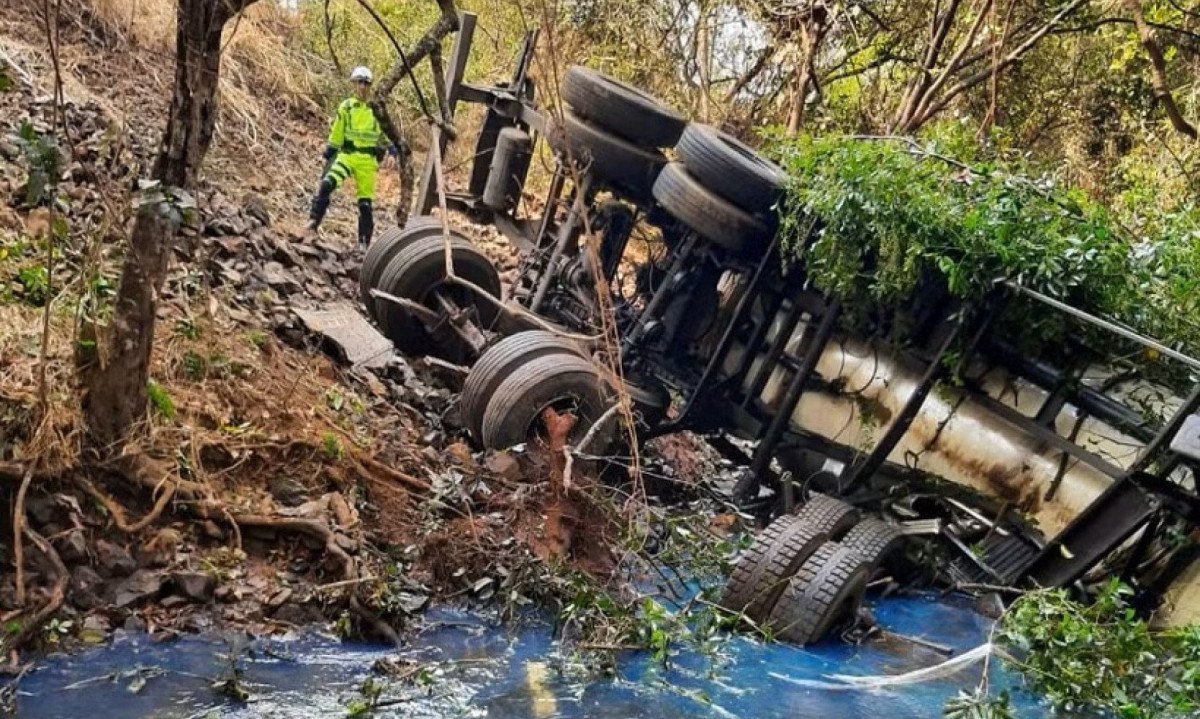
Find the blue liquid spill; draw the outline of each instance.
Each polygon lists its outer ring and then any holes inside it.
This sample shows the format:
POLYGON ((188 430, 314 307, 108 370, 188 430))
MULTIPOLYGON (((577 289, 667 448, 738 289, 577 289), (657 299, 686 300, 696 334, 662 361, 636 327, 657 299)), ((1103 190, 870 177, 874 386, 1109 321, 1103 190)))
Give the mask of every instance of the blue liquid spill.
MULTIPOLYGON (((170 643, 155 643, 143 636, 122 636, 110 644, 71 656, 52 657, 21 682, 16 715, 25 719, 132 719, 345 717, 373 663, 386 657, 440 663, 430 686, 385 684, 384 699, 402 697, 407 701, 374 711, 372 717, 539 719, 580 717, 622 719, 687 716, 709 718, 925 719, 940 716, 946 700, 961 689, 973 689, 981 677, 978 663, 944 679, 871 692, 811 689, 770 675, 820 680, 832 673, 858 675, 897 674, 939 663, 946 657, 906 641, 893 640, 853 646, 833 640, 808 648, 762 643, 746 637, 733 637, 722 647, 723 661, 681 649, 665 669, 643 652, 622 652, 614 676, 583 676, 554 669, 557 646, 546 623, 503 628, 471 613, 437 609, 426 616, 426 625, 404 649, 338 641, 313 634, 291 640, 254 642, 255 657, 240 662, 252 700, 244 705, 220 697, 210 686, 229 666, 220 657, 228 648, 219 636, 186 637, 170 643)), ((992 623, 961 602, 928 597, 880 599, 871 607, 881 627, 966 651, 986 641, 992 623)), ((1020 679, 993 660, 989 679, 994 690, 1011 688, 1017 717, 1048 717, 1050 710, 1021 688, 1020 679)))

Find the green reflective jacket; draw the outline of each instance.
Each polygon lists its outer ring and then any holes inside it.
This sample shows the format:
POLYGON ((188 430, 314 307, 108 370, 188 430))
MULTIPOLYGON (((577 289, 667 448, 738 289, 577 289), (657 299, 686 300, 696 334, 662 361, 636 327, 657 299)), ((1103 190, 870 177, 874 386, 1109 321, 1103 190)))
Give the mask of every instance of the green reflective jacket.
POLYGON ((383 135, 378 121, 369 105, 355 98, 347 98, 338 108, 336 117, 332 126, 328 142, 332 146, 342 151, 356 151, 373 152, 383 144, 383 135))

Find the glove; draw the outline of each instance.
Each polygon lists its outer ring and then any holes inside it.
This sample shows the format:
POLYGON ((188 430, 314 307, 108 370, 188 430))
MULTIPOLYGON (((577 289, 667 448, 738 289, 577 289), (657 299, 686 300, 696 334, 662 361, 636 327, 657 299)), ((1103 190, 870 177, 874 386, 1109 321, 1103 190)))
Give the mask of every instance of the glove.
POLYGON ((322 155, 323 159, 328 161, 333 160, 336 155, 338 151, 334 145, 327 145, 322 155))

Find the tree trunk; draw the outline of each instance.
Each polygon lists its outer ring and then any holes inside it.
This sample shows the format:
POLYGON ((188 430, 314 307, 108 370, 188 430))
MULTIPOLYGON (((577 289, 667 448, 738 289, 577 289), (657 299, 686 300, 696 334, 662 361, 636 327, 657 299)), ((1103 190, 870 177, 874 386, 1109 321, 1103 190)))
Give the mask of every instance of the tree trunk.
POLYGON ((1196 128, 1184 118, 1171 91, 1166 72, 1166 61, 1153 30, 1146 21, 1140 0, 1125 0, 1125 4, 1133 16, 1140 42, 1145 50, 1150 61, 1150 72, 1155 101, 1162 106, 1175 130, 1194 140, 1199 136, 1196 128))
MULTIPOLYGON (((158 296, 166 277, 170 252, 179 229, 179 213, 169 199, 146 203, 138 210, 125 256, 105 352, 96 363, 83 369, 82 379, 87 392, 83 402, 84 416, 94 447, 110 452, 146 415, 150 358, 153 342, 158 296)), ((219 73, 222 32, 226 22, 255 0, 179 0, 177 5, 176 70, 170 114, 152 177, 166 187, 192 189, 201 163, 213 137, 217 115, 216 96, 219 73)))
POLYGON ((699 83, 699 115, 698 120, 702 122, 710 122, 712 118, 711 98, 710 94, 712 85, 711 74, 712 63, 711 34, 712 30, 710 25, 709 12, 706 7, 701 6, 697 27, 696 58, 699 83))
POLYGON ((787 126, 788 135, 796 135, 803 126, 809 85, 815 82, 815 57, 827 31, 824 22, 809 20, 800 28, 800 49, 797 63, 794 88, 787 126))

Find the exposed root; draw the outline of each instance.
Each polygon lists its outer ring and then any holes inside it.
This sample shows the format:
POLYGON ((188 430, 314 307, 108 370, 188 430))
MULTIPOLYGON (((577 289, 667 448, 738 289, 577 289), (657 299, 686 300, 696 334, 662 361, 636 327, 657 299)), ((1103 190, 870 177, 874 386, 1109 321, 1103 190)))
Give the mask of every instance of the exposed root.
POLYGON ((175 484, 168 484, 166 490, 159 495, 152 510, 136 522, 130 523, 127 518, 123 507, 114 499, 106 494, 87 479, 81 475, 76 477, 76 482, 83 490, 106 508, 118 529, 126 533, 135 533, 147 527, 158 519, 175 494, 175 484))
POLYGON ((65 600, 69 574, 58 553, 47 540, 34 530, 25 526, 24 531, 25 535, 47 558, 53 566, 56 573, 55 584, 46 603, 35 613, 21 623, 21 630, 6 637, 0 644, 0 654, 7 654, 20 648, 39 630, 41 626, 61 608, 65 600))
POLYGON ((26 521, 25 506, 27 493, 33 476, 33 465, 26 470, 18 491, 13 514, 14 540, 14 550, 16 570, 16 602, 23 606, 26 601, 26 597, 24 585, 24 563, 22 534, 26 527, 26 521))
POLYGON ((432 487, 429 483, 406 474, 387 466, 370 456, 354 454, 352 458, 363 476, 372 479, 386 478, 420 492, 426 493, 431 491, 432 487))

